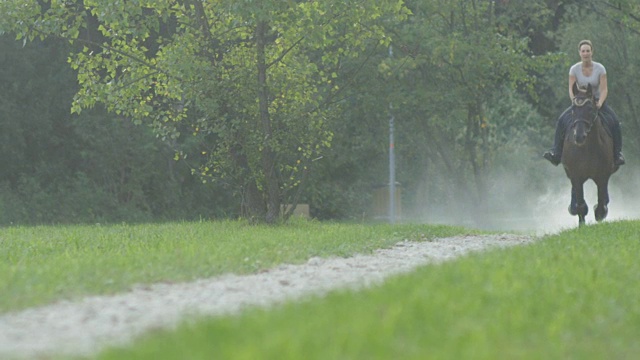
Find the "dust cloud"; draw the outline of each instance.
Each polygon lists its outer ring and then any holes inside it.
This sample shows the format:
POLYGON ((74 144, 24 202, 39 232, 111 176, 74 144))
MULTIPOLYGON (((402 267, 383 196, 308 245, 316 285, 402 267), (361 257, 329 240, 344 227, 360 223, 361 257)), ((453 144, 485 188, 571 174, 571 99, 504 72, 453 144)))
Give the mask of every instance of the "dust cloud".
MULTIPOLYGON (((478 229, 517 232, 539 235, 551 234, 578 227, 578 218, 569 214, 568 209, 570 201, 570 183, 561 167, 553 167, 544 162, 544 166, 536 163, 539 177, 533 183, 526 177, 513 172, 494 175, 488 182, 490 184, 486 201, 482 206, 475 205, 463 197, 454 195, 451 201, 444 203, 431 204, 428 199, 403 213, 403 220, 437 224, 458 225, 478 229)), ((609 183, 610 200, 608 218, 604 221, 611 221, 631 219, 640 219, 640 176, 640 170, 627 164, 612 176, 609 183)), ((589 213, 586 220, 587 225, 596 223, 593 213, 593 208, 597 202, 597 186, 589 179, 584 187, 586 201, 589 207, 589 213)))

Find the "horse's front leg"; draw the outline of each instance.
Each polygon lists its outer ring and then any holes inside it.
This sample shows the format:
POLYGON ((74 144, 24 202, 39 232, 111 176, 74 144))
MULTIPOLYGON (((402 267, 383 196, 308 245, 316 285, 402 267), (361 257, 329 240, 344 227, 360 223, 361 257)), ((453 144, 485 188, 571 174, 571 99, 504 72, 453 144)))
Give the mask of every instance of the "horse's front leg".
POLYGON ((594 208, 595 216, 596 221, 600 222, 606 218, 608 213, 608 208, 607 206, 609 202, 608 185, 608 179, 596 182, 598 190, 598 202, 594 208))
POLYGON ((575 189, 572 185, 571 192, 571 197, 570 204, 568 208, 568 212, 572 215, 574 216, 578 214, 577 210, 577 206, 576 193, 575 189))
POLYGON ((585 224, 585 218, 588 213, 588 207, 584 198, 583 182, 572 182, 572 199, 570 204, 569 209, 570 214, 574 215, 578 215, 579 219, 579 225, 581 226, 585 224))

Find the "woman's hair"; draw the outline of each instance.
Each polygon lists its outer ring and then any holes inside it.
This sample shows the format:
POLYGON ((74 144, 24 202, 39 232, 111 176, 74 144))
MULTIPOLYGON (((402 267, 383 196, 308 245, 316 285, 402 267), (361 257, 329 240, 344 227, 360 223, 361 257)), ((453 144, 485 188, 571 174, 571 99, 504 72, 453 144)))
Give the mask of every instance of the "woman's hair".
POLYGON ((579 44, 578 48, 580 49, 582 45, 586 45, 585 44, 590 46, 590 47, 593 52, 593 46, 590 40, 583 40, 579 42, 579 44))

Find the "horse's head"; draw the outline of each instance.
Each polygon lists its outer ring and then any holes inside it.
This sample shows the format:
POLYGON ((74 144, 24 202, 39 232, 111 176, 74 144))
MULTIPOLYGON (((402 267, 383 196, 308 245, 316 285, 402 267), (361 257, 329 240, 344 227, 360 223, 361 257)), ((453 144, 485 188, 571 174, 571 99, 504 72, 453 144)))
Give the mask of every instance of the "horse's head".
POLYGON ((572 132, 573 139, 577 145, 583 145, 595 122, 598 115, 596 102, 590 83, 585 90, 585 88, 579 88, 576 83, 573 85, 572 118, 570 128, 572 132))

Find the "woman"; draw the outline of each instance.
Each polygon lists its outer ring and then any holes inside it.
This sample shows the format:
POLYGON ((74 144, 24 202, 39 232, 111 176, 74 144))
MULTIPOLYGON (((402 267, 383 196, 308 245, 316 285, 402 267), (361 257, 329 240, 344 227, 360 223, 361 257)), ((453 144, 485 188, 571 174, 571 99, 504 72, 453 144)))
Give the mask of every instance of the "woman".
MULTIPOLYGON (((606 71, 605 67, 601 64, 592 60, 593 48, 591 41, 587 40, 582 40, 579 44, 579 53, 582 61, 577 63, 570 68, 569 77, 569 91, 570 99, 573 99, 573 85, 577 83, 578 87, 582 87, 586 88, 589 83, 593 89, 597 106, 612 134, 614 146, 614 163, 619 166, 625 164, 625 160, 621 152, 622 144, 621 131, 620 124, 615 113, 606 103, 608 92, 606 71)), ((543 157, 556 166, 561 162, 561 158, 565 132, 570 120, 571 106, 558 118, 553 148, 543 154, 543 157)))

